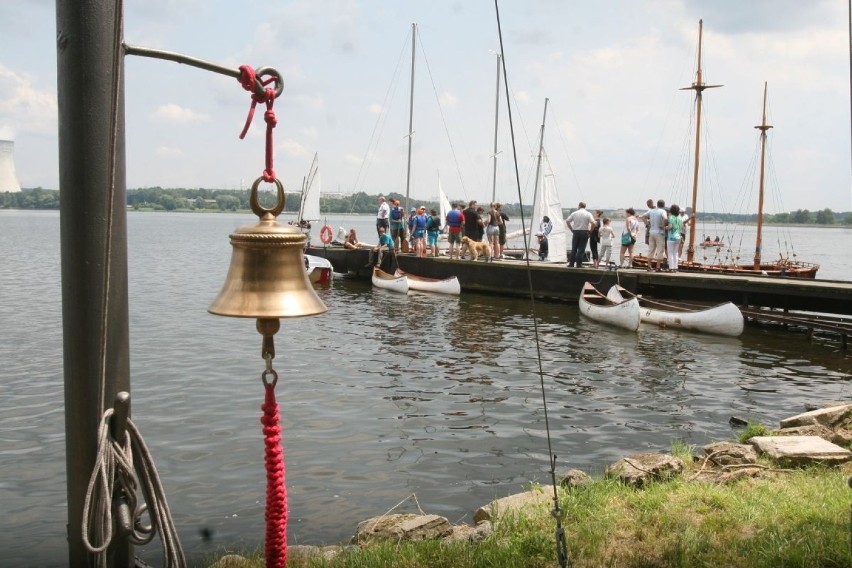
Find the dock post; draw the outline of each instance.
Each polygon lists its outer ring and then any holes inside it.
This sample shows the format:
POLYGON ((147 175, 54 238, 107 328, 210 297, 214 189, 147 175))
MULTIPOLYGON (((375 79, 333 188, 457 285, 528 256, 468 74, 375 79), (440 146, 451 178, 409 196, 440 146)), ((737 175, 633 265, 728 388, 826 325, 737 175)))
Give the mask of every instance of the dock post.
MULTIPOLYGON (((89 567, 91 558, 82 538, 82 514, 89 479, 97 457, 99 425, 106 407, 112 404, 119 391, 130 392, 124 118, 122 28, 118 17, 121 3, 110 0, 56 0, 57 99, 58 105, 60 215, 67 508, 68 566, 89 567)), ((133 550, 127 539, 116 536, 107 553, 109 566, 133 566, 133 550)))

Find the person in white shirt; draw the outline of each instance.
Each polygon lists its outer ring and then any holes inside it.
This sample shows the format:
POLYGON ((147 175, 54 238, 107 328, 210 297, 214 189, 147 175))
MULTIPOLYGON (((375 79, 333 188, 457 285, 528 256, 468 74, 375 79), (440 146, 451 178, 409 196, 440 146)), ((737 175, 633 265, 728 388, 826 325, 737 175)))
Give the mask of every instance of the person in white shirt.
POLYGON ((581 267, 589 237, 590 232, 595 225, 595 221, 593 215, 585 209, 586 205, 584 202, 580 202, 577 210, 570 214, 566 221, 567 228, 572 232, 572 247, 568 263, 568 267, 581 267))
POLYGON ((685 208, 680 211, 680 216, 682 225, 684 229, 681 233, 681 240, 680 244, 678 248, 678 257, 682 256, 683 248, 685 240, 686 230, 687 224, 691 222, 692 218, 690 216, 687 212, 687 208, 685 208))
POLYGON ((602 226, 599 230, 600 244, 600 260, 602 260, 605 267, 609 267, 611 261, 612 243, 615 236, 615 232, 611 226, 611 219, 604 217, 602 222, 602 226))
POLYGON ((386 233, 389 231, 389 221, 390 207, 384 196, 380 196, 378 200, 379 205, 376 218, 376 224, 377 234, 379 233, 379 229, 384 228, 386 233))
POLYGON ((648 216, 649 220, 649 226, 648 231, 650 235, 649 243, 648 264, 647 271, 655 270, 659 271, 662 267, 662 263, 666 256, 666 235, 667 214, 664 200, 661 199, 657 201, 657 207, 651 210, 648 216))

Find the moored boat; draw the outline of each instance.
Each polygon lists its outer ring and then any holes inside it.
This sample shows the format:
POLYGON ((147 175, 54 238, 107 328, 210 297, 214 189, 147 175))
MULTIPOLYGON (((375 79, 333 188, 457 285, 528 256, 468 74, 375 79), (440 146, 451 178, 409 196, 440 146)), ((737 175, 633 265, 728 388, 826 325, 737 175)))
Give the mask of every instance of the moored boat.
MULTIPOLYGON (((760 157, 757 214, 757 226, 753 262, 740 262, 741 252, 720 241, 725 240, 729 243, 735 242, 730 236, 724 239, 716 238, 716 242, 695 243, 699 173, 702 105, 703 91, 709 88, 721 87, 723 85, 709 85, 703 82, 702 59, 702 51, 703 21, 699 21, 698 55, 696 77, 692 85, 681 89, 695 91, 695 157, 693 167, 693 183, 691 205, 692 220, 686 242, 686 262, 678 262, 678 270, 686 272, 706 272, 724 274, 747 275, 814 279, 819 269, 819 264, 799 260, 793 251, 779 252, 778 258, 773 260, 763 259, 762 255, 766 149, 767 131, 773 127, 767 123, 766 109, 767 87, 766 82, 764 88, 762 122, 754 128, 760 131, 760 157), (695 257, 696 247, 701 248, 706 252, 717 250, 717 257, 699 262, 695 257)), ((635 255, 633 261, 634 267, 647 268, 650 260, 645 255, 635 255)))
POLYGON ((402 276, 407 277, 409 290, 447 294, 454 295, 459 295, 461 290, 458 278, 454 276, 444 279, 430 278, 416 275, 396 269, 395 276, 402 276))
POLYGON ((616 302, 632 298, 638 300, 640 307, 640 322, 654 324, 665 328, 669 327, 725 336, 736 337, 742 334, 744 327, 744 318, 739 308, 731 302, 727 302, 711 307, 700 309, 694 309, 651 301, 635 295, 618 285, 614 285, 608 290, 607 297, 616 302))
POLYGON ((636 298, 624 299, 618 303, 600 292, 590 283, 586 281, 580 294, 579 303, 580 313, 590 319, 632 331, 636 331, 640 324, 640 310, 639 303, 636 298))
POLYGON ((314 284, 328 284, 332 282, 333 278, 333 268, 331 262, 324 258, 306 254, 304 255, 306 267, 306 272, 311 283, 314 284))
POLYGON ((374 287, 385 289, 396 293, 407 294, 409 289, 409 281, 407 276, 398 276, 385 272, 376 266, 373 270, 372 279, 372 283, 374 287))

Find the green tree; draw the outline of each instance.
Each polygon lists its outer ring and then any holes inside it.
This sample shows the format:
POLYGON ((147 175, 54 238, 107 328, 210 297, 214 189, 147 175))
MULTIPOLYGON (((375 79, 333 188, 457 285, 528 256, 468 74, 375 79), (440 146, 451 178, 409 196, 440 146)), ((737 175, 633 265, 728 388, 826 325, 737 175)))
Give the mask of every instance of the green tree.
POLYGON ((808 209, 799 209, 791 214, 791 221, 794 223, 803 224, 812 223, 812 216, 808 209))
POLYGON ((829 225, 835 223, 835 216, 833 212, 830 208, 826 208, 821 210, 816 213, 816 224, 829 225))

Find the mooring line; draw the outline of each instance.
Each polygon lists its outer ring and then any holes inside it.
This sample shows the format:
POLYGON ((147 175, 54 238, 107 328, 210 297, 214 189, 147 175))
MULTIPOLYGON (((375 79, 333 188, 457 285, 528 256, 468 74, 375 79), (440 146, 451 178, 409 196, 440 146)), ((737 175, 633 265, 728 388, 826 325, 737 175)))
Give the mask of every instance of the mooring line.
MULTIPOLYGON (((547 406, 546 391, 544 383, 544 374, 541 359, 541 350, 536 312, 536 305, 532 281, 530 256, 528 252, 525 257, 528 285, 537 358, 539 379, 542 398, 551 477, 553 489, 553 505, 552 514, 556 521, 555 535, 558 561, 562 568, 567 568, 568 562, 567 545, 562 520, 564 514, 560 506, 555 470, 557 456, 553 453, 547 406)), ((518 167, 517 152, 515 143, 514 126, 508 88, 509 84, 499 10, 498 0, 495 0, 495 8, 502 63, 508 113, 508 119, 512 144, 513 161, 520 209, 522 231, 524 242, 524 250, 529 250, 529 243, 526 228, 518 167)))

